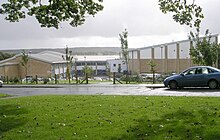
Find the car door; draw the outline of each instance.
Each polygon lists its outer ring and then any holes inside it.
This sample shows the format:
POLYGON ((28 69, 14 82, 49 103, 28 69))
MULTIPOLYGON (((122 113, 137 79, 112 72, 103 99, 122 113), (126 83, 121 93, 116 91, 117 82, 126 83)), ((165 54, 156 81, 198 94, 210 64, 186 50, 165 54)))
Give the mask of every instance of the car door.
POLYGON ((206 72, 208 72, 207 68, 202 67, 198 67, 196 70, 196 73, 194 77, 194 83, 195 81, 194 85, 197 86, 203 86, 207 83, 205 82, 206 80, 205 81, 206 72))
POLYGON ((195 82, 196 74, 196 68, 191 68, 193 69, 190 69, 184 72, 182 77, 180 83, 181 86, 186 87, 196 86, 197 83, 195 82))

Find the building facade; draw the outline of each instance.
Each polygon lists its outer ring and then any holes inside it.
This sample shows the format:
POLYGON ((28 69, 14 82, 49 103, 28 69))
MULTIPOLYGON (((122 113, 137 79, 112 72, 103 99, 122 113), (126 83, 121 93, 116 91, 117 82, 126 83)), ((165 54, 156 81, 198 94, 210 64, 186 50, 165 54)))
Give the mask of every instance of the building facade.
MULTIPOLYGON (((14 57, 1 61, 0 62, 0 77, 8 78, 11 79, 16 78, 20 79, 24 79, 26 76, 35 78, 36 76, 39 77, 46 78, 51 77, 55 77, 55 73, 59 78, 65 78, 66 76, 66 61, 61 57, 65 55, 65 54, 60 53, 51 51, 46 51, 35 54, 28 54, 27 71, 26 71, 24 65, 23 67, 21 63, 22 59, 22 55, 20 54, 14 56, 14 57)), ((72 77, 77 69, 79 76, 81 75, 82 77, 82 71, 84 66, 86 65, 91 67, 94 71, 94 75, 102 75, 106 74, 106 68, 107 60, 110 59, 117 59, 120 57, 116 55, 112 55, 94 56, 89 55, 87 56, 73 56, 74 58, 71 70, 72 77)))
MULTIPOLYGON (((196 65, 197 64, 194 64, 190 56, 190 50, 193 46, 193 42, 189 40, 184 40, 182 41, 174 42, 146 47, 138 49, 130 50, 129 53, 129 70, 134 74, 147 73, 145 72, 150 73, 150 71, 151 67, 150 67, 149 63, 151 60, 155 62, 157 64, 156 65, 155 69, 157 73, 165 74, 170 73, 178 73, 189 67, 196 65)), ((211 38, 211 42, 219 43, 218 42, 218 35, 212 35, 211 38)))

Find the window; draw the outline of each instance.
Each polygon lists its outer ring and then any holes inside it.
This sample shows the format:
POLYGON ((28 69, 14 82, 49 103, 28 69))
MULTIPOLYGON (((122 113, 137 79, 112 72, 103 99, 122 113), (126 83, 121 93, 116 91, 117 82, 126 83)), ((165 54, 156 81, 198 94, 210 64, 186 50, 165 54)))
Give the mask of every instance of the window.
POLYGON ((182 74, 187 75, 191 75, 196 73, 196 69, 191 69, 186 71, 182 74))
POLYGON ((197 68, 196 74, 208 74, 209 72, 207 68, 197 68))
POLYGON ((217 71, 211 70, 213 69, 208 69, 208 72, 211 73, 215 73, 217 71))
POLYGON ((208 74, 209 73, 207 68, 202 68, 202 74, 208 74))
POLYGON ((196 74, 202 74, 203 71, 202 68, 197 68, 197 70, 196 74))

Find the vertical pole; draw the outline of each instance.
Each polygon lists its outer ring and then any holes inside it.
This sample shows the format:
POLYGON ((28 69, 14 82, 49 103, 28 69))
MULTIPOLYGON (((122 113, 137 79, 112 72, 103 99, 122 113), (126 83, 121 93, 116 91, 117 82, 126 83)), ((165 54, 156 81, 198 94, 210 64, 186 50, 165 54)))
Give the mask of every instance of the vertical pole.
POLYGON ((218 36, 215 36, 215 42, 217 45, 217 54, 216 67, 219 68, 219 52, 220 54, 219 50, 220 52, 218 41, 218 36))
POLYGON ((35 78, 36 78, 36 84, 38 84, 38 79, 37 74, 35 78))
POLYGON ((86 71, 86 84, 88 84, 88 73, 86 71))
POLYGON ((165 73, 169 72, 168 71, 168 46, 166 44, 165 49, 165 73))
POLYGON ((75 59, 75 72, 76 84, 78 84, 78 77, 77 64, 75 59))
POLYGON ((141 69, 141 65, 139 64, 141 64, 140 51, 141 50, 137 50, 137 55, 138 67, 137 71, 139 74, 142 70, 141 69))
POLYGON ((180 71, 180 59, 179 61, 180 57, 180 52, 179 54, 180 50, 180 47, 178 42, 176 45, 176 54, 177 58, 176 63, 176 72, 179 73, 180 71))
POLYGON ((31 68, 32 70, 31 63, 32 63, 31 59, 31 55, 32 51, 29 51, 30 56, 29 59, 30 59, 29 62, 29 77, 30 75, 32 79, 34 76, 32 78, 32 72, 31 68))
MULTIPOLYGON (((190 60, 190 68, 192 65, 192 58, 190 54, 189 58, 190 58, 189 62, 190 60)), ((190 49, 194 48, 193 47, 193 41, 190 41, 190 49)))
POLYGON ((115 81, 115 72, 113 72, 113 84, 117 83, 115 81))
POLYGON ((57 78, 57 74, 55 74, 55 84, 57 84, 58 83, 57 78))
POLYGON ((154 62, 155 57, 154 50, 153 46, 151 49, 151 58, 154 62))
POLYGON ((164 71, 164 65, 163 52, 163 46, 161 46, 161 72, 163 75, 164 71))

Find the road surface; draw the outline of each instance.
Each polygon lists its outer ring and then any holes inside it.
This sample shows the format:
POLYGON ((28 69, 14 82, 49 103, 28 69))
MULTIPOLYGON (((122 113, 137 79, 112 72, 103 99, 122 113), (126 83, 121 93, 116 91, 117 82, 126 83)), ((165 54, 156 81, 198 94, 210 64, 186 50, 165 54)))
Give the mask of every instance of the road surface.
POLYGON ((15 97, 20 96, 44 95, 53 95, 51 94, 58 95, 135 95, 156 96, 211 96, 220 97, 220 89, 212 90, 211 90, 207 88, 187 88, 179 90, 171 90, 167 88, 164 88, 163 85, 148 85, 142 84, 126 85, 122 85, 116 84, 118 85, 108 84, 91 84, 87 85, 69 85, 41 86, 5 86, 2 88, 0 88, 0 93, 4 93, 12 95, 15 97))

